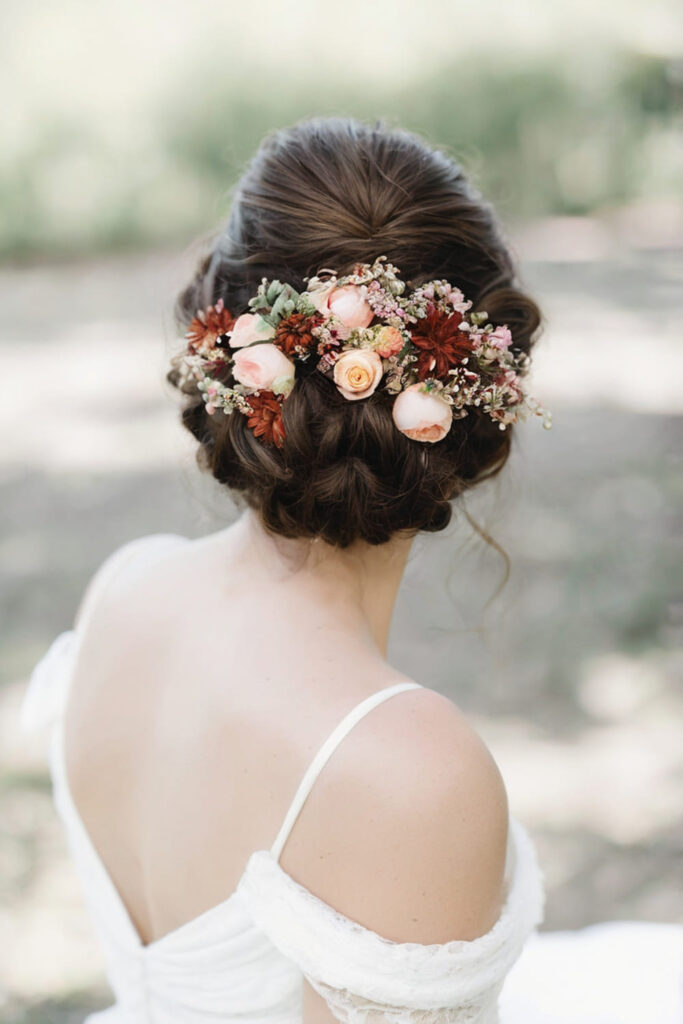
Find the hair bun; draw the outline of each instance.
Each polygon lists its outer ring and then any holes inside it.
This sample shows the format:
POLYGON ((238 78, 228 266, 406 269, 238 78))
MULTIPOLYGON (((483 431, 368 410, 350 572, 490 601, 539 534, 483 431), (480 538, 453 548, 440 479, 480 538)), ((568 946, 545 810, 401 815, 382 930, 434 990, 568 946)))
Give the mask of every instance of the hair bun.
MULTIPOLYGON (((410 133, 335 117, 310 119, 267 136, 238 184, 229 221, 176 303, 178 325, 186 332, 197 311, 219 303, 239 316, 263 280, 288 282, 299 293, 322 266, 334 268, 340 277, 378 258, 377 244, 413 289, 438 278, 453 282, 473 302, 473 311, 485 310, 493 327, 510 327, 516 352, 529 356, 540 321, 538 306, 516 283, 514 265, 490 206, 482 200, 455 162, 410 133)), ((392 417, 393 395, 380 388, 359 401, 345 399, 331 380, 303 365, 281 408, 285 445, 263 445, 243 415, 211 416, 196 385, 184 380, 176 363, 168 378, 187 395, 181 419, 200 444, 199 462, 258 512, 266 528, 287 537, 318 537, 343 548, 357 540, 381 545, 398 532, 439 531, 450 523, 454 497, 502 469, 509 454, 513 427, 504 430, 474 406, 436 444, 420 445, 397 429, 392 417)), ((235 382, 225 367, 220 380, 228 388, 235 382)))

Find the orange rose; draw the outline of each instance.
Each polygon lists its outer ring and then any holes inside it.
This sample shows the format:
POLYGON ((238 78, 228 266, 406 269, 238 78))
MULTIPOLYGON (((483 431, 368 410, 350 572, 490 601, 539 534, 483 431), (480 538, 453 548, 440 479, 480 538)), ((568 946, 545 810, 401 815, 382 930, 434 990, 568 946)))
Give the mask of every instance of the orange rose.
POLYGON ((396 328, 392 326, 384 326, 377 332, 376 341, 376 347, 375 351, 383 358, 387 358, 400 352, 404 345, 404 339, 400 331, 396 328))
POLYGON ((334 364, 334 380, 339 390, 345 398, 352 400, 366 398, 374 392, 378 385, 383 373, 383 368, 381 358, 378 353, 369 349, 350 349, 342 352, 334 364))

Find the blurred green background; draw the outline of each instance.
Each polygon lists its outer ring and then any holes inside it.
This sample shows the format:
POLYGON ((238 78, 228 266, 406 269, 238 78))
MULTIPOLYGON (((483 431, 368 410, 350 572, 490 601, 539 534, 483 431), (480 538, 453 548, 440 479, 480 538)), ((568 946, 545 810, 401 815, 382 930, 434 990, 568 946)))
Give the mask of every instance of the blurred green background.
POLYGON ((227 496, 198 474, 164 379, 168 356, 178 345, 171 317, 173 299, 195 265, 199 244, 228 213, 232 185, 266 132, 310 115, 349 114, 414 130, 458 159, 499 212, 526 285, 544 309, 545 330, 534 356, 531 391, 554 412, 551 432, 532 419, 516 432, 513 454, 503 476, 472 494, 466 507, 511 556, 512 577, 490 605, 504 566, 477 537, 459 509, 448 531, 416 541, 396 608, 389 659, 402 671, 448 694, 467 710, 491 748, 507 780, 511 806, 536 839, 548 884, 547 928, 571 928, 608 918, 681 919, 683 632, 683 340, 683 18, 678 0, 581 2, 377 2, 241 4, 219 0, 3 2, 0 17, 0 293, 0 431, 0 1023, 75 1021, 109 1001, 100 957, 51 801, 44 737, 22 735, 18 715, 30 670, 55 634, 69 626, 88 577, 113 547, 143 533, 169 530, 194 536, 223 525, 236 514, 227 496))
POLYGON ((372 118, 380 112, 459 154, 506 215, 526 217, 554 213, 574 214, 656 196, 680 200, 683 194, 680 117, 683 76, 678 3, 555 3, 549 11, 534 3, 461 5, 453 2, 414 4, 383 0, 342 9, 301 0, 293 4, 261 3, 254 9, 232 3, 64 3, 15 3, 5 0, 0 78, 5 97, 2 138, 0 252, 6 256, 83 253, 182 240, 214 219, 221 197, 266 131, 306 115, 339 112, 372 118))

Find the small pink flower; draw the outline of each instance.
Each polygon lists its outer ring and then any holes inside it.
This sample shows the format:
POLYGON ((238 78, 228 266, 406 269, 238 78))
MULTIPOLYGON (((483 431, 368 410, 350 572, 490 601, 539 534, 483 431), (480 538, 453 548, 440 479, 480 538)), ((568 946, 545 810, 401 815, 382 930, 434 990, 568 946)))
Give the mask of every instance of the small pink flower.
POLYGON ((375 315, 373 310, 365 299, 360 286, 354 285, 347 285, 339 287, 334 285, 327 288, 316 289, 309 293, 309 297, 317 309, 326 316, 334 315, 340 319, 346 326, 351 328, 368 326, 375 315))
POLYGON ((488 344, 495 348, 501 349, 505 349, 509 347, 512 341, 512 336, 510 331, 507 326, 497 326, 494 331, 488 334, 487 339, 488 344))
POLYGON ((376 337, 376 347, 375 351, 383 358, 387 358, 400 352, 404 345, 404 341, 403 336, 399 330, 392 326, 386 326, 381 328, 376 337))
POLYGON ((369 349, 356 348, 343 351, 335 361, 333 375, 334 381, 342 395, 346 398, 352 400, 366 398, 376 390, 383 373, 383 368, 381 358, 378 353, 369 349))
POLYGON ((394 401, 392 409, 393 420, 400 431, 413 440, 428 442, 438 442, 450 431, 453 417, 451 405, 436 394, 425 391, 423 381, 410 386, 399 393, 394 401))
POLYGON ((268 324, 257 314, 245 313, 238 317, 231 332, 228 332, 230 337, 230 347, 236 348, 245 346, 257 341, 266 341, 275 335, 275 328, 268 324))
POLYGON ((233 375, 237 381, 249 388, 271 390, 277 393, 288 393, 294 384, 295 366, 275 344, 262 343, 240 348, 233 358, 233 375))
POLYGON ((524 393, 520 377, 514 369, 510 368, 496 375, 493 379, 493 383, 500 387, 505 389, 510 397, 515 402, 521 402, 524 397, 524 393))

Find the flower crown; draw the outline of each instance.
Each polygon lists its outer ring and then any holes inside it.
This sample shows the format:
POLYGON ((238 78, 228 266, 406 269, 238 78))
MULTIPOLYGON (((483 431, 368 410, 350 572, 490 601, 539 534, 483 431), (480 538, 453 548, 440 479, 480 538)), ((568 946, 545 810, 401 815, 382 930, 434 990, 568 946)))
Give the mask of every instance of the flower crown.
POLYGON ((234 317, 219 298, 215 305, 197 313, 186 332, 187 348, 181 359, 185 377, 195 381, 210 414, 238 410, 248 417, 248 425, 263 442, 284 446, 282 405, 295 385, 296 364, 314 360, 316 369, 329 377, 346 400, 367 399, 381 385, 394 396, 392 417, 399 430, 413 440, 433 443, 444 439, 454 420, 467 416, 469 407, 479 407, 504 429, 530 412, 544 417, 543 427, 552 426, 552 415, 523 390, 521 379, 530 361, 528 355, 515 347, 509 328, 488 324, 486 312, 469 312, 472 305, 458 288, 443 280, 433 280, 408 292, 397 268, 380 255, 372 264, 355 264, 352 273, 338 278, 334 270, 324 269, 307 281, 306 291, 298 292, 289 284, 263 278, 257 292, 248 302, 251 312, 234 317), (226 385, 214 376, 230 365, 235 385, 226 385))

